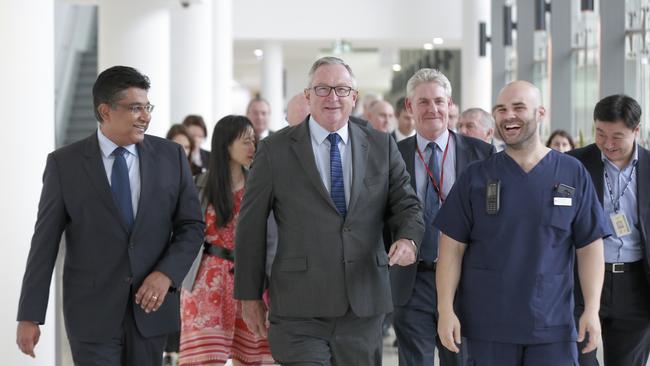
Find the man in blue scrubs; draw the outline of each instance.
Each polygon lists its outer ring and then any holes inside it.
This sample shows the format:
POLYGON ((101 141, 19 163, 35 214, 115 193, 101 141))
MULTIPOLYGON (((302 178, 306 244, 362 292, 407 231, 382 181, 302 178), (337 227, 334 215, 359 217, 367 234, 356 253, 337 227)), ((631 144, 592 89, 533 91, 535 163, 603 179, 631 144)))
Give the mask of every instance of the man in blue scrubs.
POLYGON ((469 166, 456 182, 434 222, 441 232, 437 277, 439 322, 438 330, 443 346, 458 353, 461 334, 466 337, 470 363, 477 366, 575 366, 578 361, 575 339, 581 340, 588 334, 589 341, 581 352, 592 351, 600 342, 600 325, 598 315, 604 267, 602 238, 609 235, 609 230, 588 173, 576 159, 548 149, 540 142, 539 129, 545 114, 539 90, 526 81, 515 81, 505 86, 499 94, 494 111, 496 126, 506 146, 506 150, 469 166), (585 309, 580 318, 577 334, 573 319, 574 260, 577 256, 580 284, 585 296, 585 309), (454 297, 458 289, 457 309, 454 308, 454 297))

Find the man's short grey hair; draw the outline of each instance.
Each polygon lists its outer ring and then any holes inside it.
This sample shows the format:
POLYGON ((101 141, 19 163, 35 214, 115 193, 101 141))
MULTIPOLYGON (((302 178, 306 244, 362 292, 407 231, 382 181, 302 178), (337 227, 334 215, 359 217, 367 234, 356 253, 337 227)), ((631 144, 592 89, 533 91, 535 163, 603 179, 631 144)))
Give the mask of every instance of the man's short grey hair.
POLYGON ((341 65, 345 67, 349 74, 352 82, 353 89, 356 89, 357 85, 355 76, 350 66, 341 59, 336 57, 331 56, 327 56, 319 59, 314 62, 308 74, 309 78, 308 87, 312 86, 313 77, 317 69, 322 66, 329 65, 341 65))
POLYGON ((414 89, 421 84, 426 83, 432 82, 437 84, 441 86, 444 90, 448 98, 451 98, 452 94, 452 88, 450 83, 447 77, 437 69, 426 68, 422 68, 415 73, 408 81, 406 90, 407 96, 409 98, 413 96, 414 89))
POLYGON ((459 120, 473 114, 479 114, 479 119, 482 125, 485 129, 494 128, 495 123, 492 115, 488 112, 480 108, 469 108, 462 112, 459 118, 459 120))

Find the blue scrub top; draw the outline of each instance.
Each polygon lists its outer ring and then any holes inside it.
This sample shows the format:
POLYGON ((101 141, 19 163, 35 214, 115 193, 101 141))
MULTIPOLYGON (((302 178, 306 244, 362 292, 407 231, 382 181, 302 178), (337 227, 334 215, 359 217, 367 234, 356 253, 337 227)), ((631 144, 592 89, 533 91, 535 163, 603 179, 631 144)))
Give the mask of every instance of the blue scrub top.
POLYGON ((458 309, 464 335, 470 338, 507 343, 528 344, 575 341, 577 336, 573 319, 574 250, 610 234, 602 209, 587 171, 577 159, 552 150, 529 172, 524 172, 518 164, 503 151, 484 160, 473 163, 461 174, 435 219, 434 225, 451 238, 467 244, 458 292, 458 309), (500 211, 495 215, 486 214, 486 188, 488 180, 500 180, 500 211), (575 188, 571 198, 571 206, 554 206, 554 197, 566 197, 556 190, 560 183, 575 188))

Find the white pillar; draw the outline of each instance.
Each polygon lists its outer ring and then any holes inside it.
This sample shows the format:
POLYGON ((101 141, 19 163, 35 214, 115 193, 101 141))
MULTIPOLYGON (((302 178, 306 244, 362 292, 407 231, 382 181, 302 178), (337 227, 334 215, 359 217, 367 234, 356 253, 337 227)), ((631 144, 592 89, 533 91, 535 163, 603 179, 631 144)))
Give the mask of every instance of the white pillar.
POLYGON ((180 123, 187 114, 197 114, 203 116, 208 123, 212 122, 212 26, 212 1, 203 1, 201 2, 193 3, 186 7, 181 6, 180 2, 174 2, 171 6, 171 120, 174 123, 180 123))
POLYGON ((491 9, 490 1, 480 0, 463 0, 463 30, 461 56, 461 83, 462 87, 461 106, 462 110, 472 107, 479 107, 489 111, 491 110, 491 88, 492 90, 491 59, 488 46, 488 54, 483 57, 479 57, 479 22, 485 22, 490 30, 491 9))
POLYGON ((0 333, 0 343, 2 347, 2 365, 55 365, 56 358, 55 341, 55 286, 51 287, 45 326, 41 326, 41 337, 36 349, 36 360, 22 354, 16 346, 16 314, 24 269, 36 218, 37 206, 42 185, 42 176, 47 154, 54 149, 54 128, 55 124, 54 101, 54 0, 36 0, 32 1, 0 1, 0 42, 3 54, 0 71, 0 106, 3 116, 3 141, 1 145, 1 166, 6 173, 0 181, 0 208, 0 219, 4 243, 0 269, 0 282, 2 290, 0 333), (29 26, 25 26, 25 20, 29 20, 29 26))
POLYGON ((232 113, 233 109, 232 94, 234 85, 233 78, 233 23, 232 0, 219 0, 213 2, 213 46, 212 50, 213 60, 213 118, 210 118, 212 125, 221 118, 232 113))
POLYGON ((121 65, 134 67, 151 79, 151 88, 148 94, 150 102, 156 106, 152 116, 152 120, 147 133, 163 137, 171 124, 170 113, 170 18, 168 6, 168 2, 164 0, 101 0, 99 8, 98 41, 98 67, 100 72, 112 66, 121 65))
POLYGON ((261 97, 265 99, 269 102, 271 112, 269 122, 269 129, 274 131, 286 126, 284 119, 283 77, 283 56, 282 47, 280 43, 276 41, 266 41, 263 45, 263 54, 261 76, 261 97))

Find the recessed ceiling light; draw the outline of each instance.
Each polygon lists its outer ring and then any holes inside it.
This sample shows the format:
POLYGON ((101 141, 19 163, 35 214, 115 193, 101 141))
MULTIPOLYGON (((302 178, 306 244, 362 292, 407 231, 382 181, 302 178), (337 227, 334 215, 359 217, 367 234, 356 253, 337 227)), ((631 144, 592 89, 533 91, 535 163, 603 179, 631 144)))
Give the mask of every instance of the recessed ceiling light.
POLYGON ((432 43, 425 43, 423 46, 424 49, 427 50, 432 50, 434 47, 432 43))
POLYGON ((401 70, 402 68, 400 64, 393 64, 392 66, 392 70, 396 72, 402 71, 401 70))
POLYGON ((253 52, 254 54, 257 59, 261 59, 263 56, 263 51, 260 49, 255 49, 253 52))
POLYGON ((433 44, 438 45, 440 45, 444 43, 444 42, 443 38, 438 37, 434 37, 436 38, 433 38, 433 44))

